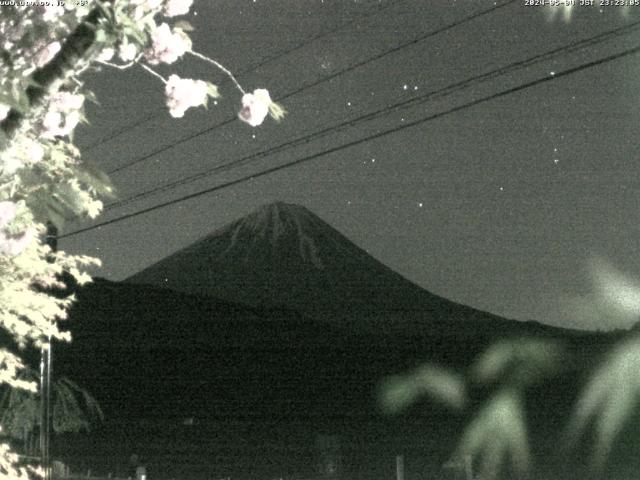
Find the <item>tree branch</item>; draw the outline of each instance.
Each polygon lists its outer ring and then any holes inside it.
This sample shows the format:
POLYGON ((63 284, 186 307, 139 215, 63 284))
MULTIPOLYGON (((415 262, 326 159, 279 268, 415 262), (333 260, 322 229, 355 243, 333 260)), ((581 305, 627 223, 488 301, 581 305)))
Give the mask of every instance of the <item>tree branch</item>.
MULTIPOLYGON (((74 72, 94 43, 96 37, 95 33, 98 23, 104 16, 104 12, 100 7, 96 7, 90 12, 65 41, 61 49, 50 62, 33 72, 30 79, 34 82, 26 90, 30 110, 36 109, 41 106, 44 100, 50 92, 57 90, 59 86, 70 74, 74 72)), ((27 117, 26 113, 12 108, 0 124, 0 128, 8 138, 12 138, 20 128, 27 117)))

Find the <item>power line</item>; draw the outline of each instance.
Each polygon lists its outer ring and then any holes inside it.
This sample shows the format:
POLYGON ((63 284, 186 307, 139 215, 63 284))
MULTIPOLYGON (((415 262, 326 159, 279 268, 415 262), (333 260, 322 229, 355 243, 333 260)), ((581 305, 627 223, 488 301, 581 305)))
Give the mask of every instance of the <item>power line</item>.
POLYGON ((62 235, 58 238, 65 238, 69 237, 115 223, 179 203, 257 178, 277 172, 293 166, 308 162, 327 155, 408 129, 413 127, 471 107, 554 80, 640 52, 640 45, 618 53, 550 75, 501 91, 444 111, 371 135, 277 166, 231 181, 177 198, 166 202, 118 217, 62 235))
POLYGON ((628 34, 640 26, 640 21, 608 31, 595 36, 580 40, 572 43, 496 69, 486 73, 474 76, 459 82, 375 111, 340 123, 310 134, 305 135, 270 148, 244 157, 183 178, 133 195, 127 198, 107 205, 104 210, 117 208, 159 192, 169 190, 235 167, 243 166, 254 160, 318 139, 344 128, 353 126, 402 108, 406 108, 436 98, 449 95, 478 83, 487 81, 549 59, 559 55, 568 53, 594 45, 619 36, 628 34))
MULTIPOLYGON (((481 11, 445 26, 422 35, 411 40, 400 44, 390 49, 379 53, 365 60, 358 62, 339 71, 293 90, 285 95, 276 99, 276 101, 282 101, 303 91, 332 80, 337 77, 352 71, 400 50, 416 44, 429 38, 445 32, 458 26, 473 20, 482 16, 487 15, 518 1, 519 0, 508 0, 508 1, 481 11)), ((154 156, 169 150, 179 145, 194 139, 204 134, 227 125, 238 120, 234 116, 218 124, 206 128, 184 137, 171 144, 159 148, 128 163, 126 163, 107 172, 110 175, 129 168, 154 156)))
MULTIPOLYGON (((334 28, 311 37, 289 48, 281 50, 238 72, 235 76, 241 76, 253 72, 259 68, 273 61, 275 61, 303 48, 323 38, 331 35, 358 22, 381 13, 391 6, 394 2, 390 1, 371 12, 366 14, 352 19, 334 28)), ((88 152, 121 135, 147 122, 165 112, 166 108, 158 108, 142 118, 118 129, 105 137, 90 145, 84 148, 84 152, 88 152)), ((225 77, 220 84, 228 82, 229 78, 225 77)))

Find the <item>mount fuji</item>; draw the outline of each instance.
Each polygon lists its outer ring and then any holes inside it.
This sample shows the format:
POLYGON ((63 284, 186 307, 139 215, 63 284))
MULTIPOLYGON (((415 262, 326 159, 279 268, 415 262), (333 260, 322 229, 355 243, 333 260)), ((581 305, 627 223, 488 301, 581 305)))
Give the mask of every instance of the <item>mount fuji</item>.
POLYGON ((457 334, 478 328, 484 330, 489 324, 493 327, 511 329, 522 322, 511 321, 447 300, 416 285, 381 263, 306 208, 299 205, 276 202, 261 207, 252 213, 225 226, 127 279, 125 283, 151 285, 185 293, 218 298, 255 307, 295 310, 309 317, 347 323, 356 328, 372 329, 389 333, 410 330, 414 333, 447 325, 448 332, 457 334))

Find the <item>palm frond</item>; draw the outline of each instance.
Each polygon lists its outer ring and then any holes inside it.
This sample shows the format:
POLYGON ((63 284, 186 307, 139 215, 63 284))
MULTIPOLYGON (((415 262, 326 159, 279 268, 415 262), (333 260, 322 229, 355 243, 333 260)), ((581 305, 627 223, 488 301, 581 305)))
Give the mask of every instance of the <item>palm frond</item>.
POLYGON ((498 478, 501 471, 509 472, 507 477, 512 478, 525 477, 530 465, 530 453, 525 422, 520 394, 515 389, 503 389, 493 396, 482 408, 466 429, 454 457, 461 458, 468 455, 478 460, 479 470, 479 478, 484 480, 498 478))
POLYGON ((618 345, 593 375, 578 402, 568 430, 568 435, 571 442, 575 444, 579 439, 589 424, 593 422, 596 435, 593 458, 593 468, 600 469, 603 465, 611 450, 617 436, 633 412, 638 400, 638 396, 640 392, 640 337, 637 336, 618 345))
POLYGON ((455 373, 443 368, 430 365, 425 365, 406 375, 397 375, 386 378, 380 386, 379 400, 381 408, 388 413, 398 413, 413 404, 421 398, 427 396, 456 409, 462 409, 466 401, 466 392, 463 378, 455 373))

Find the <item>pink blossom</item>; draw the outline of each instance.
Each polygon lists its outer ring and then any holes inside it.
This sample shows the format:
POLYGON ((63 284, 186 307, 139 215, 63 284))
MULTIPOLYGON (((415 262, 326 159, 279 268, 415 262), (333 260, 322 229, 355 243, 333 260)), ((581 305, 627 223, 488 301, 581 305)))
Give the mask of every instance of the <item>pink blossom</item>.
POLYGON ((15 219, 18 208, 16 204, 9 201, 0 202, 0 254, 9 255, 17 255, 25 249, 33 238, 33 233, 30 229, 17 235, 8 233, 7 228, 11 222, 15 219))
POLYGON ((79 110, 82 106, 84 102, 84 96, 79 94, 74 94, 69 92, 63 91, 59 91, 52 96, 50 100, 50 106, 56 110, 60 111, 65 113, 74 110, 79 110))
POLYGON ((186 110, 191 107, 196 107, 202 105, 206 102, 208 89, 206 82, 201 80, 183 79, 174 74, 170 76, 165 88, 166 104, 169 109, 170 113, 173 117, 182 118, 186 110))
POLYGON ((145 55, 150 64, 164 63, 171 64, 191 49, 191 41, 184 31, 179 29, 171 30, 168 24, 163 23, 154 29, 151 35, 151 41, 152 45, 150 50, 145 55))
POLYGON ((194 0, 167 0, 164 6, 163 10, 163 14, 168 17, 172 17, 187 14, 194 0))
POLYGON ((61 48, 61 44, 57 41, 56 41, 49 44, 42 48, 38 49, 34 57, 34 63, 38 68, 42 67, 51 61, 55 55, 59 52, 61 48))
POLYGON ((242 108, 238 115, 241 120, 254 127, 262 124, 269 112, 269 107, 272 103, 269 93, 266 89, 257 89, 252 93, 247 93, 242 96, 242 108))

